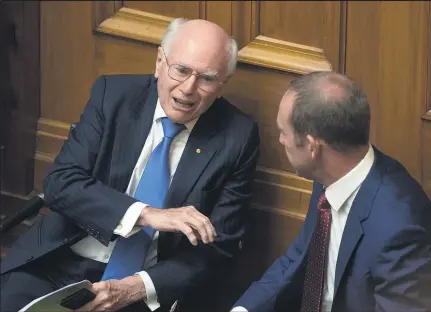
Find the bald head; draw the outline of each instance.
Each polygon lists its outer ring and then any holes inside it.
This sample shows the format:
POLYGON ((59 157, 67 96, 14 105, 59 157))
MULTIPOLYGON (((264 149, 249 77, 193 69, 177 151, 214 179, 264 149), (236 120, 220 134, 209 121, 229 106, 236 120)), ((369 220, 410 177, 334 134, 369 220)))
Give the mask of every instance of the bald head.
POLYGON ((291 123, 296 135, 300 138, 308 134, 325 141, 328 145, 337 150, 341 151, 368 144, 369 138, 370 116, 370 108, 366 97, 359 85, 345 76, 334 72, 315 72, 310 74, 302 76, 292 82, 284 98, 291 99, 292 103, 289 123, 291 123))
POLYGON ((205 42, 209 41, 214 42, 217 44, 226 45, 228 41, 229 37, 225 31, 221 27, 214 23, 205 20, 199 19, 194 20, 190 20, 181 25, 178 32, 178 37, 188 38, 187 37, 200 39, 205 42))
POLYGON ((161 45, 166 55, 170 55, 171 51, 183 45, 187 45, 194 50, 199 50, 215 60, 221 60, 225 63, 227 76, 232 75, 236 67, 237 59, 237 45, 234 39, 230 38, 229 36, 221 27, 214 23, 202 19, 189 20, 178 18, 171 22, 166 32, 161 45))
POLYGON ((286 94, 292 92, 299 93, 297 92, 306 93, 321 98, 321 101, 316 102, 316 104, 329 104, 335 102, 346 102, 346 98, 353 88, 353 81, 338 73, 332 72, 316 72, 309 74, 292 81, 291 85, 286 92, 286 94))

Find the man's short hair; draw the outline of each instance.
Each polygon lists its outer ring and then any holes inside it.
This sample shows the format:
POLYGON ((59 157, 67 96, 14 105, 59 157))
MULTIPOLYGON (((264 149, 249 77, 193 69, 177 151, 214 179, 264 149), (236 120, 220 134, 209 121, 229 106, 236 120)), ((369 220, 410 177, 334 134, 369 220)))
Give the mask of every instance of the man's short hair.
MULTIPOLYGON (((167 57, 170 52, 171 46, 181 26, 189 20, 182 18, 176 18, 170 22, 162 39, 161 46, 167 57)), ((229 56, 228 57, 227 72, 227 76, 231 76, 236 69, 238 53, 238 48, 237 43, 235 39, 229 36, 228 44, 228 48, 227 46, 229 56)))
POLYGON ((302 145, 304 139, 307 134, 323 140, 332 148, 341 152, 354 148, 368 144, 369 140, 370 124, 370 109, 368 101, 365 94, 357 83, 342 75, 332 72, 313 72, 313 73, 302 76, 292 81, 286 93, 293 92, 294 99, 291 117, 291 122, 298 145, 302 145))

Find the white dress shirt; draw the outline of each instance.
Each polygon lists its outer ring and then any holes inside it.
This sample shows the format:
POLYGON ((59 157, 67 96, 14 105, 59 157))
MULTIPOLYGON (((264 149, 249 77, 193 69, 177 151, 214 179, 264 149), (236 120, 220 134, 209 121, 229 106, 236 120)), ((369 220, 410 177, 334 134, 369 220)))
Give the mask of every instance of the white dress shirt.
MULTIPOLYGON (((153 150, 163 140, 163 127, 160 119, 167 116, 158 100, 155 110, 152 126, 139 158, 134 169, 127 189, 125 193, 133 198, 142 174, 153 150)), ((78 255, 104 263, 108 263, 110 257, 115 245, 116 241, 110 242, 107 247, 102 244, 91 236, 87 236, 70 247, 78 255)), ((170 180, 171 182, 187 142, 190 134, 198 119, 197 118, 185 124, 186 128, 174 138, 170 148, 170 180)), ((145 203, 135 202, 128 209, 117 227, 114 231, 115 234, 125 237, 129 237, 141 229, 135 225, 143 208, 147 206, 145 203)), ((145 286, 147 297, 145 301, 149 308, 153 311, 160 306, 154 285, 150 277, 145 271, 135 273, 142 277, 145 286)), ((156 232, 154 236, 153 241, 149 248, 146 260, 143 268, 147 269, 152 266, 157 262, 157 245, 159 232, 156 232)))
MULTIPOLYGON (((325 192, 327 200, 331 206, 331 219, 330 235, 328 247, 327 265, 323 293, 322 312, 327 312, 331 311, 334 294, 334 290, 335 272, 339 249, 345 225, 353 202, 362 184, 369 172, 374 162, 374 149, 370 146, 368 151, 364 158, 355 167, 339 180, 327 187, 325 192)), ((230 312, 249 312, 244 307, 236 307, 230 312)))

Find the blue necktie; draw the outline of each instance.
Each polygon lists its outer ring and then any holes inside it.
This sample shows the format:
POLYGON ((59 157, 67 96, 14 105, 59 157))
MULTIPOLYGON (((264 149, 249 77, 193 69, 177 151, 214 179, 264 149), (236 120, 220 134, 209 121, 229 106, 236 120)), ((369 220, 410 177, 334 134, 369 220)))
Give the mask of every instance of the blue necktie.
MULTIPOLYGON (((175 136, 185 129, 185 126, 181 124, 176 124, 165 117, 162 120, 164 136, 162 141, 153 151, 148 161, 137 188, 134 197, 138 200, 155 208, 164 208, 165 197, 169 187, 170 179, 170 165, 169 167, 170 146, 175 136)), ((121 279, 132 275, 141 270, 145 262, 148 249, 152 241, 155 230, 150 227, 145 227, 141 230, 128 238, 120 237, 118 238, 115 246, 101 280, 116 279, 121 279)))

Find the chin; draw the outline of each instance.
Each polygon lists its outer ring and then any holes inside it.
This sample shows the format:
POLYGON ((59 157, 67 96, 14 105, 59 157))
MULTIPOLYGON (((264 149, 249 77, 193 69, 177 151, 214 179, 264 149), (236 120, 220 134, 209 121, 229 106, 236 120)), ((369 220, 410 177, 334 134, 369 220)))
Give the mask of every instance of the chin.
POLYGON ((174 110, 170 110, 169 112, 166 112, 167 117, 171 120, 176 123, 180 123, 182 124, 186 123, 192 119, 194 117, 192 117, 188 114, 186 114, 182 112, 174 110))

